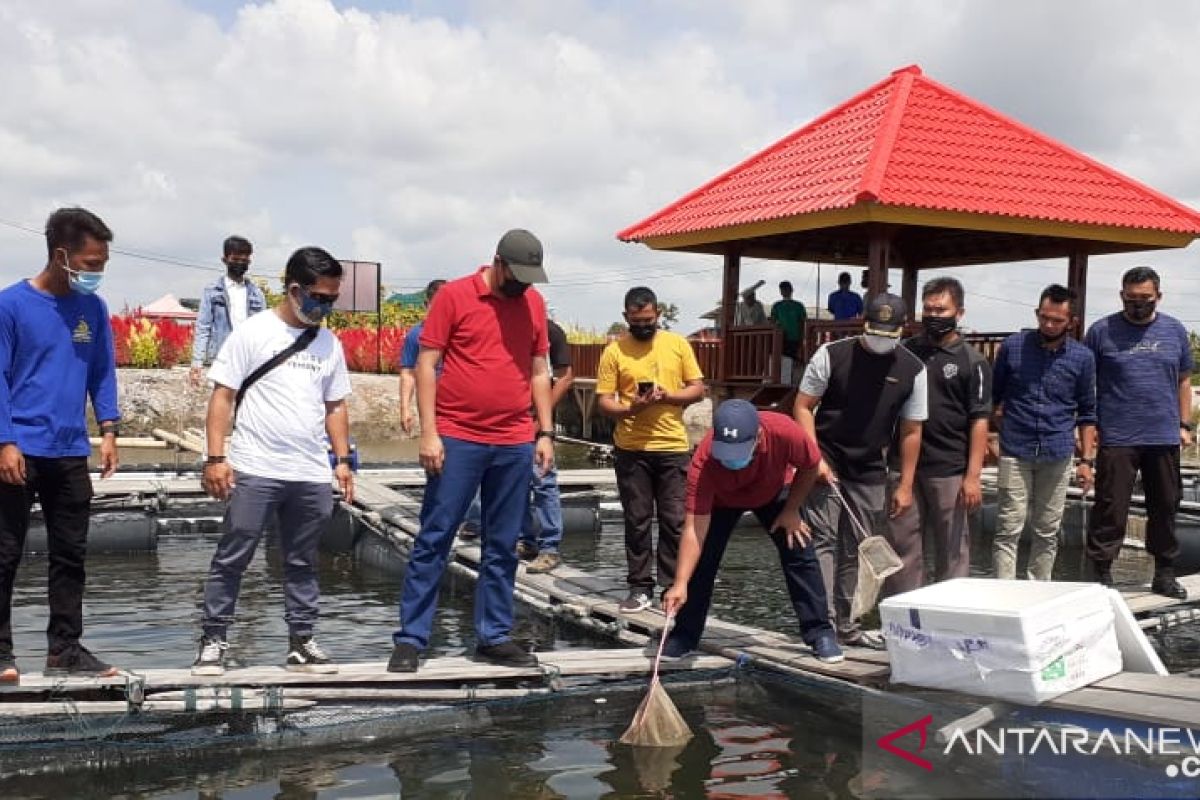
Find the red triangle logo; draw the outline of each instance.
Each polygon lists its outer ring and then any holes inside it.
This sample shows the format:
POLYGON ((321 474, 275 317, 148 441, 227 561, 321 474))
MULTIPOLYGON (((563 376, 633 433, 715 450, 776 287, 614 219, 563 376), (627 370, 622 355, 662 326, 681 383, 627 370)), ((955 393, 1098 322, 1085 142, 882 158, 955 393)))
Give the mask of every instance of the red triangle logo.
POLYGON ((877 745, 882 749, 928 771, 932 771, 933 767, 931 762, 909 751, 897 747, 894 742, 916 731, 921 735, 917 752, 923 751, 927 745, 928 727, 934 719, 931 714, 889 733, 877 740, 877 745))

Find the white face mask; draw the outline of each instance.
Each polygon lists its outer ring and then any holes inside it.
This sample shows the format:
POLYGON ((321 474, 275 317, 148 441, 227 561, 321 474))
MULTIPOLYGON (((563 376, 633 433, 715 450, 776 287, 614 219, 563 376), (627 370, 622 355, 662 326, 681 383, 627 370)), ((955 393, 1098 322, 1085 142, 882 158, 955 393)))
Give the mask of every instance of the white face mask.
POLYGON ((899 343, 899 338, 869 333, 863 333, 862 338, 866 349, 873 353, 882 355, 890 353, 895 350, 899 343))

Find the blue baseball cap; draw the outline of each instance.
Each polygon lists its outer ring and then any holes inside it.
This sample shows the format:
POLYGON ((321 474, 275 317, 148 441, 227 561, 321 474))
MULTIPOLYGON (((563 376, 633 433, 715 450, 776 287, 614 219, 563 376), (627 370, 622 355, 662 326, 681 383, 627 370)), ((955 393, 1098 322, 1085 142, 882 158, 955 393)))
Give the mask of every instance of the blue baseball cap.
POLYGON ((750 457, 755 449, 760 422, 758 410, 746 400, 734 399, 725 401, 717 409, 713 418, 713 437, 711 451, 714 458, 723 461, 740 461, 750 457))

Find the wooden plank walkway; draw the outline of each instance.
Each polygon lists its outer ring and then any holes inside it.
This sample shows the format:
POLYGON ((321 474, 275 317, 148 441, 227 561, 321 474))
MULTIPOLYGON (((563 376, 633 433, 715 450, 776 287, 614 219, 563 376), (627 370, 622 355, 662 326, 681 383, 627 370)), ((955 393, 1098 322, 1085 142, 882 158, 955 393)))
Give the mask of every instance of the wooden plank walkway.
MULTIPOLYGON (((634 614, 620 614, 617 604, 627 595, 628 587, 620 580, 595 575, 564 564, 551 573, 531 575, 522 564, 517 574, 517 592, 524 600, 533 599, 543 612, 592 621, 599 626, 652 638, 659 636, 666 619, 660 611, 649 610, 634 614)), ((734 659, 744 656, 777 664, 784 668, 869 684, 885 682, 889 673, 886 662, 881 665, 876 657, 881 654, 861 648, 846 648, 846 661, 839 664, 826 664, 813 657, 808 647, 795 638, 710 617, 701 646, 706 652, 734 659)), ((412 499, 370 479, 360 479, 357 484, 356 504, 365 508, 385 509, 380 517, 392 526, 389 531, 397 548, 405 551, 419 528, 412 499)), ((475 543, 457 543, 451 559, 473 575, 478 569, 480 549, 475 543)))
MULTIPOLYGON (((423 488, 426 482, 426 474, 422 468, 396 468, 394 469, 369 469, 360 471, 360 478, 403 488, 423 488)), ((558 473, 559 486, 567 487, 590 486, 597 487, 616 487, 615 471, 611 468, 587 468, 585 469, 561 469, 558 473)))
MULTIPOLYGON (((93 480, 95 497, 122 496, 136 494, 150 495, 163 491, 170 495, 203 495, 199 473, 148 475, 144 474, 124 475, 119 473, 106 480, 93 480)), ((424 487, 426 478, 424 471, 418 468, 362 470, 357 477, 356 483, 381 485, 384 489, 388 484, 404 487, 424 487)), ((559 485, 568 488, 615 487, 615 473, 610 469, 568 469, 559 471, 559 485)), ((414 502, 410 496, 407 501, 414 502)))
MULTIPOLYGON (((1133 614, 1144 614, 1182 604, 1180 601, 1150 592, 1148 589, 1121 592, 1133 614)), ((1178 582, 1188 591, 1188 600, 1200 600, 1200 573, 1181 577, 1178 582)))
MULTIPOLYGON (((650 674, 653 659, 640 649, 605 649, 562 650, 538 654, 540 666, 527 668, 499 666, 460 656, 429 659, 414 673, 387 672, 385 661, 341 664, 336 674, 314 674, 290 671, 281 666, 257 666, 228 669, 224 676, 195 676, 187 669, 148 669, 108 678, 46 676, 40 673, 27 673, 21 676, 20 685, 0 685, 0 696, 43 691, 59 693, 92 692, 103 689, 119 689, 128 685, 131 676, 142 681, 144 691, 220 686, 265 687, 313 687, 367 685, 379 687, 423 683, 439 683, 453 686, 521 679, 540 679, 550 676, 572 677, 587 676, 628 676, 650 674)), ((709 655, 699 658, 661 664, 664 671, 721 669, 731 667, 734 662, 722 657, 709 655)))

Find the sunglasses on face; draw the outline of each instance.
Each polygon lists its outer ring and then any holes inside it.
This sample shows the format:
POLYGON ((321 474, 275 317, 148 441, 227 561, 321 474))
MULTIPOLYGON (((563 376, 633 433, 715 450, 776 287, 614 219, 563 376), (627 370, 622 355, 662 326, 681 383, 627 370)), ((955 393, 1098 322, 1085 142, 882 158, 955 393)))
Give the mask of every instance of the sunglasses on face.
POLYGON ((334 305, 339 298, 339 294, 324 294, 307 290, 297 285, 297 287, 302 294, 307 296, 318 303, 334 305))

